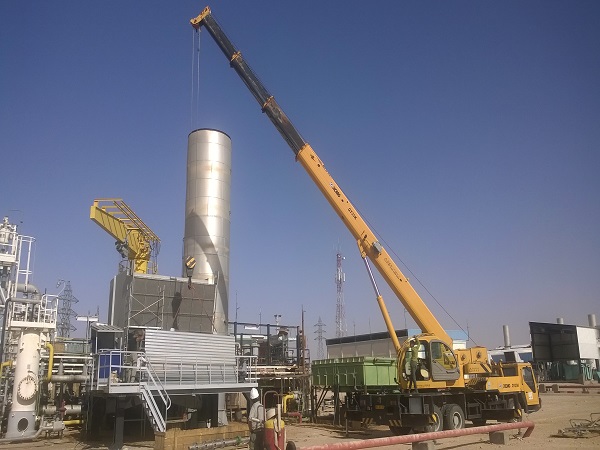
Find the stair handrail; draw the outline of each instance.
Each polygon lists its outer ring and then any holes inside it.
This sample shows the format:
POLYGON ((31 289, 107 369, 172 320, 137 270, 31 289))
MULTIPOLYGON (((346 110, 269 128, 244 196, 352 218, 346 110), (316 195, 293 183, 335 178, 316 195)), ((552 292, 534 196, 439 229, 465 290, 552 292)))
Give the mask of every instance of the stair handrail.
POLYGON ((153 428, 157 431, 163 432, 166 431, 166 419, 162 415, 151 391, 146 384, 140 384, 140 390, 142 393, 144 408, 149 415, 153 424, 153 428))
POLYGON ((142 354, 137 357, 145 364, 139 368, 143 370, 148 374, 148 378, 152 383, 152 385, 158 393, 166 407, 166 411, 171 407, 172 403, 171 399, 168 393, 149 360, 145 355, 146 354, 142 354))

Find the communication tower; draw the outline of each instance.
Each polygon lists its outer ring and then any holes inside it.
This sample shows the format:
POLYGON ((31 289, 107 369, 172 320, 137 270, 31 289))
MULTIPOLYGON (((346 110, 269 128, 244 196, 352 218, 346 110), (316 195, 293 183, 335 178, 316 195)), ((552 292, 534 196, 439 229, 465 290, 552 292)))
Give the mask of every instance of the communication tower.
POLYGON ((325 356, 323 344, 325 331, 324 329, 325 325, 322 321, 321 317, 319 317, 318 321, 315 327, 317 327, 316 333, 317 337, 315 339, 317 342, 317 359, 324 359, 325 356))
POLYGON ((71 318, 76 318, 77 314, 71 307, 79 301, 74 295, 69 281, 62 280, 58 280, 57 284, 57 288, 64 284, 64 287, 58 298, 59 303, 58 314, 57 335, 58 337, 69 338, 71 332, 75 331, 76 327, 71 322, 71 318))
POLYGON ((347 335, 347 330, 345 314, 345 308, 343 290, 343 284, 345 281, 345 274, 342 269, 342 261, 345 259, 338 250, 336 257, 337 261, 337 267, 335 281, 337 290, 336 311, 336 337, 343 337, 347 335))

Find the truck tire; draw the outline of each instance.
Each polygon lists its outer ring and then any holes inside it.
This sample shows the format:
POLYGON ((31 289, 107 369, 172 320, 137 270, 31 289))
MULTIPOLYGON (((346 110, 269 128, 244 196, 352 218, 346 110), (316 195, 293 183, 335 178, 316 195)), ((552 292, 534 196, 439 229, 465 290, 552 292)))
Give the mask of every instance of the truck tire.
POLYGON ((460 429, 464 428, 465 424, 465 419, 463 410, 458 405, 454 404, 448 404, 445 408, 443 416, 444 416, 444 430, 453 430, 460 429))
POLYGON ((442 431, 444 427, 444 420, 442 412, 442 409, 436 405, 434 405, 433 414, 431 415, 433 415, 435 419, 435 423, 429 425, 425 427, 425 432, 433 432, 442 431))
POLYGON ((524 420, 523 417, 523 410, 521 409, 516 409, 514 412, 515 416, 509 420, 509 422, 514 423, 521 422, 524 420))

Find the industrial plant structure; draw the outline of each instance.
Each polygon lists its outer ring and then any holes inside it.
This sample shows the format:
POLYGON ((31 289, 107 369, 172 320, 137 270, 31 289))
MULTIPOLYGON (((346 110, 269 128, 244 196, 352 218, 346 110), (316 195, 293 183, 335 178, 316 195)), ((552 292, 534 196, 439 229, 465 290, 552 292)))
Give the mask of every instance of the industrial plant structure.
MULTIPOLYGON (((0 225, 0 309, 3 314, 0 396, 4 441, 31 440, 44 432, 61 434, 67 425, 80 425, 89 438, 111 432, 116 449, 123 445, 126 421, 140 434, 153 430, 155 438, 165 440, 169 430, 230 429, 237 434, 248 430, 238 422, 246 408, 246 393, 257 387, 264 402, 301 421, 303 413, 320 409, 316 391, 310 391, 310 381, 323 392, 333 388, 336 396, 336 419, 385 425, 395 434, 462 429, 467 421, 483 426, 487 420, 512 421, 541 408, 533 365, 519 361, 495 364, 484 347, 466 348, 467 334, 444 329, 313 150, 252 71, 207 9, 190 22, 195 29, 206 28, 310 177, 355 240, 388 332, 346 337, 340 254, 338 258, 337 338, 327 341, 329 359, 311 363, 303 325, 280 325, 278 313, 274 324, 230 321, 228 317, 232 142, 222 130, 198 129, 188 135, 185 222, 180 274, 158 274, 156 259, 160 240, 122 199, 95 199, 89 216, 116 240, 116 249, 124 260, 110 282, 107 323, 89 322, 86 337, 79 347, 70 339, 56 339, 58 296, 44 294, 31 283, 31 248, 35 239, 20 234, 7 217, 0 225), (377 270, 420 329, 395 330, 370 265, 377 270)), ((595 323, 589 327, 530 323, 535 361, 570 365, 571 360, 598 368, 598 329, 595 323)), ((211 440, 210 433, 192 434, 194 440, 211 440)), ((222 446, 224 440, 206 446, 222 446)))
POLYGON ((246 408, 245 394, 256 386, 273 406, 284 403, 285 412, 297 411, 308 389, 310 360, 306 357, 303 331, 296 325, 231 323, 228 319, 231 159, 231 140, 224 132, 203 129, 190 132, 188 144, 187 185, 181 274, 160 275, 156 267, 160 240, 122 199, 95 199, 90 210, 90 218, 116 240, 115 247, 123 259, 110 283, 107 323, 88 320, 85 341, 56 336, 58 304, 57 296, 42 294, 31 282, 31 257, 34 238, 21 235, 7 217, 0 225, 1 309, 3 313, 1 407, 5 419, 4 440, 31 440, 44 432, 61 434, 66 426, 78 425, 92 438, 112 433, 115 448, 123 444, 126 420, 130 425, 127 429, 141 435, 152 429, 155 435, 164 439, 170 428, 220 428, 242 436, 247 433, 246 426, 230 421, 240 419, 246 408))

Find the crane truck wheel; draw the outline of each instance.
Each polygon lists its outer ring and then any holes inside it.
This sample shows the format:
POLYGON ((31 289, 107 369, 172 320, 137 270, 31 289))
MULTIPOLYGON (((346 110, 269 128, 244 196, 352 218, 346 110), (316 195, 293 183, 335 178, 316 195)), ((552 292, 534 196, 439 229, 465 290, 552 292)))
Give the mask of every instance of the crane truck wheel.
POLYGON ((441 408, 436 405, 434 405, 432 417, 434 419, 434 423, 426 426, 425 428, 425 432, 433 432, 442 431, 443 429, 444 420, 441 408))
POLYGON ((465 424, 465 419, 463 410, 458 405, 454 404, 448 404, 445 409, 443 414, 444 418, 444 430, 453 430, 460 429, 464 428, 465 424))
POLYGON ((519 408, 514 411, 514 416, 513 418, 509 420, 509 422, 514 423, 521 422, 524 420, 523 417, 523 410, 519 408))

